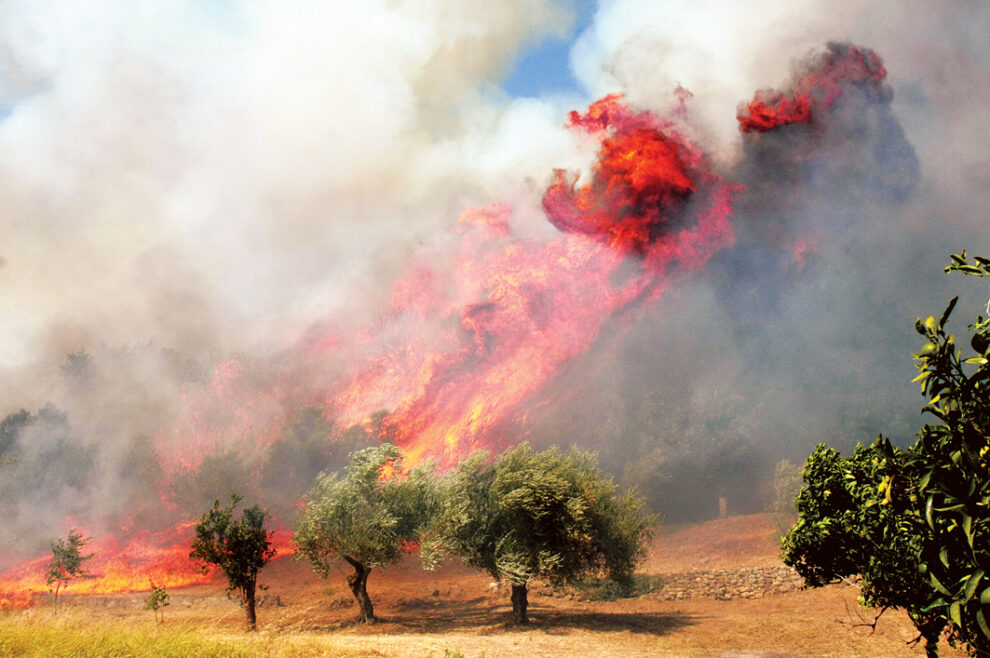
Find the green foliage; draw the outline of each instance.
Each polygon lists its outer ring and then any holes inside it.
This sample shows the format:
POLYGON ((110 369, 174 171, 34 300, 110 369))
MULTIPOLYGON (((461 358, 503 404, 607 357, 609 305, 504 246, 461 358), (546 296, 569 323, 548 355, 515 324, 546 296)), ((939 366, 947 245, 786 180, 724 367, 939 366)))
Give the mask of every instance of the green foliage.
POLYGON ((160 614, 160 623, 164 625, 164 608, 169 605, 169 596, 164 586, 159 587, 149 577, 149 582, 151 586, 151 590, 145 602, 144 609, 153 611, 156 621, 158 623, 160 614))
POLYGON ((573 581, 586 574, 604 573, 625 587, 631 583, 634 566, 645 554, 645 544, 657 519, 642 513, 642 500, 632 493, 617 495, 613 481, 602 478, 595 455, 574 449, 566 453, 554 448, 537 453, 524 443, 499 455, 491 464, 487 453, 479 452, 466 459, 443 482, 440 510, 434 522, 432 540, 423 544, 424 565, 435 566, 443 552, 451 552, 473 567, 487 571, 495 579, 506 578, 515 585, 524 585, 530 579, 540 577, 556 583, 573 581))
POLYGON ((58 594, 61 588, 67 585, 70 580, 89 577, 83 567, 85 561, 93 557, 93 554, 82 555, 82 549, 93 539, 85 537, 73 528, 66 539, 59 538, 50 542, 52 554, 52 560, 46 571, 46 582, 53 595, 55 606, 57 611, 58 594))
POLYGON ((879 436, 871 446, 857 446, 850 457, 842 458, 836 450, 820 444, 809 458, 803 473, 806 485, 796 500, 800 519, 783 540, 784 562, 795 568, 809 586, 821 586, 840 578, 860 575, 861 603, 872 607, 905 609, 921 632, 936 637, 944 624, 937 624, 926 608, 932 589, 917 569, 923 535, 922 520, 909 513, 911 502, 907 481, 900 476, 907 455, 879 436))
POLYGON ((222 506, 218 498, 197 524, 190 558, 200 562, 203 573, 207 573, 213 565, 222 570, 228 582, 228 591, 239 591, 248 617, 248 630, 255 630, 255 602, 254 598, 258 572, 276 554, 263 524, 268 514, 257 505, 244 509, 240 520, 233 519, 233 510, 242 498, 234 491, 229 508, 222 506))
POLYGON ((21 429, 27 426, 32 422, 32 416, 28 411, 21 409, 20 411, 7 415, 0 423, 0 464, 13 461, 16 459, 14 452, 18 435, 21 429))
POLYGON ((395 563, 400 558, 402 545, 418 540, 420 530, 435 506, 435 489, 434 466, 429 463, 413 468, 407 475, 403 473, 404 456, 399 449, 389 443, 352 453, 349 465, 339 472, 320 474, 306 497, 305 511, 294 536, 300 554, 309 558, 315 571, 324 577, 328 576, 333 566, 346 556, 368 567, 383 566, 395 563))

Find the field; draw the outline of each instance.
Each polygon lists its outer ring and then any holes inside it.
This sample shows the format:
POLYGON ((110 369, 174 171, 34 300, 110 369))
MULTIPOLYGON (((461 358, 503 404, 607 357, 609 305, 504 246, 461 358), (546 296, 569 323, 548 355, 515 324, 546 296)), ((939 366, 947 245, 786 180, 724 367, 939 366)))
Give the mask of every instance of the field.
MULTIPOLYGON (((564 591, 537 583, 530 588, 531 625, 525 629, 510 624, 507 587, 497 588, 488 577, 453 563, 434 573, 421 571, 414 557, 392 569, 374 571, 368 584, 380 621, 371 627, 354 623, 355 609, 342 572, 327 580, 318 579, 303 563, 284 557, 262 571, 258 634, 243 633, 243 613, 218 584, 171 591, 164 628, 156 626, 151 613, 143 609, 144 594, 65 597, 65 604, 56 616, 48 605, 0 614, 0 656, 169 656, 462 656, 466 658, 510 656, 924 656, 922 647, 906 645, 916 634, 903 611, 887 611, 872 630, 865 625, 876 613, 856 605, 857 588, 845 583, 806 592, 779 562, 772 524, 767 516, 753 514, 691 526, 665 528, 658 536, 639 580, 640 596, 609 601, 592 584, 564 591)), ((942 655, 961 655, 945 646, 942 655)))

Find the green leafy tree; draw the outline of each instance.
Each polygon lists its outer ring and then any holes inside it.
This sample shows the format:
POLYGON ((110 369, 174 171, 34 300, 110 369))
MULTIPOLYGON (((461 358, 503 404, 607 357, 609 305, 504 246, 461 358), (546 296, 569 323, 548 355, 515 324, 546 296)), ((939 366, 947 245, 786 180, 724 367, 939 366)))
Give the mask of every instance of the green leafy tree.
POLYGON ((61 589, 66 586, 70 580, 89 577, 88 573, 84 569, 84 562, 93 557, 93 554, 82 555, 82 549, 93 539, 85 537, 73 528, 66 539, 59 538, 50 542, 52 553, 52 560, 46 571, 46 583, 52 593, 56 612, 58 608, 58 596, 61 589))
POLYGON ((325 578, 339 561, 344 561, 355 570, 347 576, 347 583, 359 606, 361 622, 371 623, 375 621, 373 605, 367 591, 368 577, 374 567, 390 565, 399 560, 402 548, 420 539, 420 531, 435 509, 436 487, 433 464, 425 463, 405 473, 403 453, 390 443, 351 453, 349 465, 339 472, 319 475, 306 498, 305 511, 294 536, 301 556, 308 557, 314 570, 325 578))
POLYGON ((203 573, 207 573, 213 566, 220 567, 228 582, 228 592, 238 591, 247 616, 247 630, 252 631, 256 629, 255 597, 258 572, 276 554, 264 525, 268 514, 257 505, 244 509, 240 521, 233 518, 234 509, 243 498, 234 491, 229 507, 222 506, 218 498, 210 510, 204 514, 195 527, 195 537, 189 557, 200 562, 203 573))
POLYGON ((164 586, 158 587, 150 577, 149 580, 151 590, 145 602, 145 609, 153 611, 156 622, 164 626, 164 608, 169 605, 169 596, 164 586))
POLYGON ((555 583, 571 582, 591 573, 603 573, 624 586, 631 584, 634 567, 645 554, 645 545, 657 520, 643 512, 641 499, 630 492, 620 497, 613 482, 602 477, 594 454, 573 449, 566 453, 554 448, 535 453, 526 442, 490 460, 488 453, 478 452, 466 459, 442 483, 441 506, 432 527, 432 539, 424 543, 422 555, 428 567, 435 566, 446 551, 455 555, 470 566, 485 570, 495 579, 509 579, 514 621, 528 624, 528 581, 541 577, 555 583))
POLYGON ((870 446, 858 445, 850 457, 844 458, 835 450, 821 443, 808 459, 803 474, 806 485, 797 497, 798 521, 783 540, 783 559, 803 577, 808 586, 818 587, 859 574, 860 604, 885 610, 904 608, 916 627, 929 655, 937 655, 937 642, 946 623, 926 608, 934 590, 918 568, 925 528, 923 519, 911 512, 913 503, 909 480, 899 475, 903 470, 907 453, 892 446, 886 438, 880 437, 870 446))

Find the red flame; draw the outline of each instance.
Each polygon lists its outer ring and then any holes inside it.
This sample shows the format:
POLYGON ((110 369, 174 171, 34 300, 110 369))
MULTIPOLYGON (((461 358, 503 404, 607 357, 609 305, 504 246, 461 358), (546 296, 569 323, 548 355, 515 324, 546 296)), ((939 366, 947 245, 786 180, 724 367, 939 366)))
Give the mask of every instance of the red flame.
POLYGON ((832 45, 829 51, 817 57, 812 66, 812 70, 801 77, 794 86, 793 94, 789 96, 781 92, 762 90, 757 92, 753 100, 740 111, 737 117, 742 132, 765 132, 780 126, 812 121, 815 111, 827 110, 842 93, 842 86, 848 84, 878 84, 887 76, 880 57, 870 50, 851 45, 845 46, 832 45))
POLYGON ((601 137, 601 147, 592 182, 576 188, 576 177, 556 169, 553 183, 544 196, 543 206, 551 222, 560 230, 594 236, 607 245, 626 251, 645 254, 697 188, 691 171, 701 164, 701 153, 671 130, 671 125, 647 113, 635 114, 619 102, 620 96, 611 95, 594 102, 585 115, 570 113, 570 125, 601 137))

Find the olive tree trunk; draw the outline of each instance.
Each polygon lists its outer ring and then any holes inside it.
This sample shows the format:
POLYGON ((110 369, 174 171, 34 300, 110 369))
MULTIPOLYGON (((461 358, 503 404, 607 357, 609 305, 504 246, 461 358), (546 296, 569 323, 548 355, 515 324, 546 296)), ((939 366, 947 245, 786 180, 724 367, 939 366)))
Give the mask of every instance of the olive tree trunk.
POLYGON ((512 582, 511 589, 511 598, 513 610, 513 618, 516 623, 521 624, 529 624, 527 609, 528 609, 528 593, 526 584, 518 585, 512 582))
POLYGON ((367 592, 367 581, 372 569, 364 565, 360 562, 348 556, 344 556, 345 560, 354 568, 354 573, 347 576, 346 580, 359 607, 360 613, 360 621, 372 625, 375 621, 372 602, 367 592))
POLYGON ((244 604, 247 621, 247 631, 256 631, 256 582, 253 580, 243 588, 244 604))

